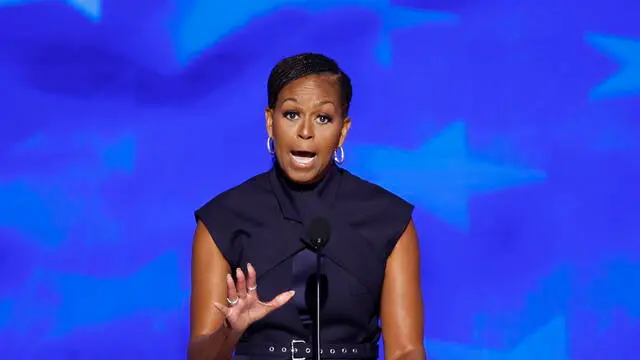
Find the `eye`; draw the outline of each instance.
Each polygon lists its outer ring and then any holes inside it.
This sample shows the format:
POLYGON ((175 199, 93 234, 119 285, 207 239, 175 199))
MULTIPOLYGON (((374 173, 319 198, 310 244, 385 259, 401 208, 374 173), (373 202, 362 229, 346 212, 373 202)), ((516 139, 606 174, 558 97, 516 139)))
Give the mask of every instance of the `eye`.
POLYGON ((320 115, 317 117, 317 121, 321 124, 326 124, 331 122, 332 120, 332 118, 326 115, 320 115))
POLYGON ((289 120, 293 120, 297 119, 299 115, 297 112, 293 111, 288 111, 283 113, 283 117, 289 120))

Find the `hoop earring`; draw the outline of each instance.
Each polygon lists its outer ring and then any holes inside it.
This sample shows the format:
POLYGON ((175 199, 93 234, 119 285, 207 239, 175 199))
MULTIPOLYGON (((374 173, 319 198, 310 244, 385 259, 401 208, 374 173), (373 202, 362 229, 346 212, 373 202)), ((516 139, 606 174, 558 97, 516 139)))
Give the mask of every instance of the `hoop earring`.
POLYGON ((274 141, 272 137, 270 136, 268 136, 266 145, 269 154, 273 155, 275 154, 274 145, 274 141))
POLYGON ((344 150, 342 146, 339 146, 334 152, 334 157, 333 155, 334 160, 337 164, 341 164, 344 162, 345 158, 345 154, 344 150), (339 156, 338 157, 338 152, 341 155, 339 156))

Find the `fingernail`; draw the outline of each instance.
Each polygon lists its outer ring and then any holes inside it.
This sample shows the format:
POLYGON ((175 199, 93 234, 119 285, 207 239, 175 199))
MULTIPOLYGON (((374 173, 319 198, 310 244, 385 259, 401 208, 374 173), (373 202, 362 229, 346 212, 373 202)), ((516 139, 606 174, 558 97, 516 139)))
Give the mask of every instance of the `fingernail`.
POLYGON ((247 267, 250 268, 248 267, 253 268, 253 265, 251 263, 247 263, 247 267))
POLYGON ((294 291, 296 290, 292 290, 290 291, 289 292, 290 296, 294 296, 296 292, 294 291))
POLYGON ((233 279, 231 274, 229 272, 227 275, 227 279, 231 279, 232 280, 233 279))

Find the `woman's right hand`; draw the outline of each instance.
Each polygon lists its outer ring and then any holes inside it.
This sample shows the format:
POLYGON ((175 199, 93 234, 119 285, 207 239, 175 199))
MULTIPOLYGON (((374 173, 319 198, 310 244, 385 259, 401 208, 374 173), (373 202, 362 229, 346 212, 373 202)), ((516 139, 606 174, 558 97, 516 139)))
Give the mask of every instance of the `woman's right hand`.
POLYGON ((222 312, 226 319, 225 324, 234 331, 243 332, 252 324, 286 303, 294 296, 295 291, 289 291, 280 294, 267 303, 260 301, 257 290, 256 273, 252 265, 248 263, 247 268, 247 278, 239 267, 236 271, 236 275, 237 283, 234 283, 232 275, 227 273, 227 304, 223 305, 218 303, 214 304, 218 310, 222 312))

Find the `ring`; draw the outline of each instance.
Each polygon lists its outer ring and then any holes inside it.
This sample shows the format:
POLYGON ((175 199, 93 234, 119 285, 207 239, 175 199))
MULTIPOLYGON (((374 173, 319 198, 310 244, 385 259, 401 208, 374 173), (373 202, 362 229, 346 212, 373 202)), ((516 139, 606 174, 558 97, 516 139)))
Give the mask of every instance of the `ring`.
POLYGON ((226 299, 227 303, 231 306, 233 306, 238 303, 239 299, 237 296, 234 300, 232 300, 228 298, 226 299))
POLYGON ((247 288, 248 291, 255 291, 257 288, 257 284, 256 286, 248 287, 247 288))

